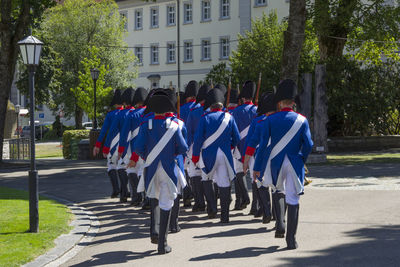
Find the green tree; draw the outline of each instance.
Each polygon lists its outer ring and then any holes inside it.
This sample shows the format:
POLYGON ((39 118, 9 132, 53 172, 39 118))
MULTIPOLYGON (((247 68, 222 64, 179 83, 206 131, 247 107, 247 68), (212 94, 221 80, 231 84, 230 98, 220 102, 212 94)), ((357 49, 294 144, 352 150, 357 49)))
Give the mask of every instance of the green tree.
MULTIPOLYGON (((281 65, 284 42, 284 32, 287 28, 287 21, 279 22, 275 11, 271 12, 268 16, 264 14, 263 17, 253 21, 251 31, 247 32, 244 36, 239 35, 239 41, 237 50, 233 51, 230 59, 231 63, 232 72, 236 82, 242 83, 246 80, 250 80, 257 81, 260 71, 262 75, 261 91, 272 91, 274 87, 279 83, 281 76, 281 65)), ((318 58, 318 49, 316 36, 313 32, 311 23, 307 21, 306 25, 304 43, 300 54, 299 73, 309 72, 314 69, 314 66, 318 58)))
POLYGON ((90 58, 86 58, 81 62, 83 66, 83 72, 79 71, 79 76, 80 84, 75 88, 70 88, 77 100, 77 104, 90 118, 94 119, 94 112, 93 108, 94 104, 94 85, 93 80, 91 76, 90 69, 96 67, 100 71, 98 79, 96 83, 96 114, 98 118, 104 110, 103 109, 104 107, 109 105, 112 90, 112 86, 106 86, 106 81, 105 80, 109 67, 102 64, 100 58, 98 57, 99 49, 93 46, 90 50, 91 54, 90 58))
POLYGON ((221 63, 214 65, 210 71, 206 76, 205 81, 207 84, 211 84, 211 81, 214 85, 217 84, 223 84, 227 86, 229 82, 229 78, 232 74, 227 65, 226 62, 221 62, 221 63))
MULTIPOLYGON (((28 27, 39 22, 44 10, 56 4, 54 0, 43 0, 39 1, 35 0, 27 0, 23 1, 19 0, 0 0, 0 152, 3 148, 4 130, 7 106, 15 71, 17 58, 19 51, 17 44, 27 33, 28 27)), ((2 153, 0 153, 0 163, 2 160, 2 153)))
POLYGON ((127 50, 124 40, 126 33, 124 26, 126 20, 119 14, 117 4, 111 0, 98 1, 94 0, 66 0, 62 4, 47 10, 38 32, 44 43, 49 46, 53 52, 48 55, 52 58, 48 62, 54 66, 53 72, 58 75, 52 76, 52 80, 45 78, 46 82, 43 87, 37 89, 51 92, 49 94, 54 112, 63 106, 66 117, 74 116, 77 129, 81 127, 83 111, 78 99, 71 89, 79 87, 82 82, 78 76, 86 71, 82 59, 90 59, 92 46, 98 47, 97 55, 102 65, 107 66, 104 76, 105 87, 118 88, 125 88, 132 85, 133 79, 137 77, 137 70, 133 65, 135 58, 132 52, 127 50))

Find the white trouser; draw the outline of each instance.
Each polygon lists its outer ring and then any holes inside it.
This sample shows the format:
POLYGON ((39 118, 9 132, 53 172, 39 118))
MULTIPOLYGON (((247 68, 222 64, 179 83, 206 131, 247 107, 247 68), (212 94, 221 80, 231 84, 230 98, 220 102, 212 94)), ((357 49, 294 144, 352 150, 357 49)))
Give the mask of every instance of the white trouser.
POLYGON ((192 162, 194 161, 190 160, 189 165, 187 170, 189 175, 189 177, 201 176, 202 175, 201 171, 202 172, 200 168, 196 168, 196 165, 192 162))
POLYGON ((142 175, 144 166, 144 162, 142 158, 138 158, 140 159, 138 160, 135 167, 133 168, 127 168, 126 171, 129 175, 129 173, 134 173, 138 175, 139 176, 141 176, 142 175))
POLYGON ((295 205, 299 204, 299 202, 300 196, 297 194, 295 186, 294 179, 298 180, 298 177, 293 174, 292 169, 291 163, 287 157, 285 157, 281 168, 282 176, 283 180, 284 178, 284 190, 286 202, 287 203, 291 205, 295 205))
POLYGON ((163 168, 161 162, 159 162, 157 169, 149 185, 147 195, 150 198, 155 198, 159 200, 159 207, 164 210, 169 210, 173 207, 175 198, 177 197, 177 189, 175 185, 163 168))
POLYGON ((113 163, 112 163, 111 159, 107 158, 107 171, 109 172, 111 170, 117 169, 117 165, 113 163))
POLYGON ((215 162, 214 171, 211 178, 219 187, 229 187, 231 183, 230 182, 228 170, 228 166, 226 166, 226 162, 224 153, 219 149, 218 149, 215 162))

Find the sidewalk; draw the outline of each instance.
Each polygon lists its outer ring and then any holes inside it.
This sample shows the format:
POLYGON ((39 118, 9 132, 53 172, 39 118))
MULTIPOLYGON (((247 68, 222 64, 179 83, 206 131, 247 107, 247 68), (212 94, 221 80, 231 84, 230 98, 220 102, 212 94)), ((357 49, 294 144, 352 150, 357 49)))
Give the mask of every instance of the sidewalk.
MULTIPOLYGON (((109 198, 110 188, 103 161, 81 161, 43 160, 38 163, 40 182, 40 192, 70 200, 81 205, 94 213, 99 219, 101 226, 97 236, 79 253, 67 262, 63 266, 182 266, 202 265, 213 266, 229 265, 234 266, 382 266, 396 266, 400 260, 400 210, 400 164, 376 164, 357 166, 310 166, 310 176, 313 180, 301 200, 300 219, 297 237, 300 248, 294 251, 286 251, 285 239, 274 239, 273 222, 263 226, 260 219, 247 215, 250 210, 231 212, 231 224, 221 226, 218 219, 209 220, 204 213, 193 213, 189 210, 181 210, 180 224, 182 232, 169 235, 169 243, 173 249, 172 253, 160 256, 156 254, 156 245, 150 243, 148 234, 149 217, 147 213, 109 198)), ((0 185, 27 189, 27 168, 16 170, 0 170, 0 185)))

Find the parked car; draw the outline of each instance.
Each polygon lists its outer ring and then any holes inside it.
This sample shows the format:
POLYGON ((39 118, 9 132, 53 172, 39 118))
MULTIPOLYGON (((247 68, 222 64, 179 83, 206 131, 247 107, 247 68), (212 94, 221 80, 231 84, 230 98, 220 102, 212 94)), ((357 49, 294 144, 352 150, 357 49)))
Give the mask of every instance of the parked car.
MULTIPOLYGON (((44 125, 35 125, 35 138, 40 140, 41 139, 42 139, 46 132, 47 133, 49 130, 49 128, 44 125)), ((22 129, 21 135, 19 136, 27 138, 30 137, 30 126, 24 126, 22 129)))
POLYGON ((92 127, 92 122, 86 122, 82 123, 82 126, 86 129, 91 130, 93 126, 92 127))

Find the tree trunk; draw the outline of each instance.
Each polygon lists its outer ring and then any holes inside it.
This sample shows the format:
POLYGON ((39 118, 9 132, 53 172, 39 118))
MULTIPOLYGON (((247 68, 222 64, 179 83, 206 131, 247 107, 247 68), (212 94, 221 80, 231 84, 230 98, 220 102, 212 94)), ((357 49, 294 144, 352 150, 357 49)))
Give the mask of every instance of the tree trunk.
POLYGON ((291 0, 290 3, 289 17, 288 28, 284 35, 284 46, 282 59, 281 72, 281 80, 286 79, 291 79, 297 83, 298 75, 298 67, 300 58, 300 54, 302 49, 304 39, 306 16, 306 0, 291 0))
POLYGON ((0 3, 0 74, 0 163, 2 160, 2 155, 4 135, 5 121, 8 100, 10 95, 11 88, 14 75, 17 57, 19 49, 17 46, 17 42, 21 40, 28 25, 30 20, 30 14, 29 16, 30 6, 29 1, 22 1, 19 15, 17 21, 15 22, 12 17, 12 0, 2 0, 0 3))
POLYGON ((312 78, 313 78, 311 73, 306 73, 302 75, 302 86, 303 90, 300 95, 299 93, 300 100, 300 104, 301 108, 300 109, 300 113, 307 117, 310 120, 312 113, 312 78))
POLYGON ((326 69, 325 65, 317 65, 315 71, 315 83, 314 106, 314 126, 313 124, 314 133, 313 131, 314 137, 314 151, 320 153, 328 153, 327 136, 327 124, 329 120, 328 117, 327 103, 326 88, 326 69))
POLYGON ((77 105, 76 104, 75 113, 75 128, 78 129, 82 129, 83 112, 83 110, 77 105))

